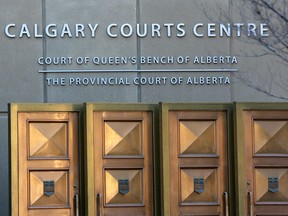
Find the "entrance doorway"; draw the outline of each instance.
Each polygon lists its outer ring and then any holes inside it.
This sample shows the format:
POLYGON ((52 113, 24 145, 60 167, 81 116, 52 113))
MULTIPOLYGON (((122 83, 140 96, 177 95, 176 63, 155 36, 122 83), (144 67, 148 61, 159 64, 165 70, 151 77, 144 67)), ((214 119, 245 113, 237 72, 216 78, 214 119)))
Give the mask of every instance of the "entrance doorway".
POLYGON ((80 169, 79 162, 79 111, 79 107, 75 105, 35 105, 15 104, 10 106, 11 142, 11 171, 12 215, 28 215, 32 216, 45 215, 79 215, 79 203, 80 189, 79 173, 80 169))
POLYGON ((86 165, 88 173, 94 173, 94 175, 88 175, 86 185, 90 186, 87 191, 88 199, 87 205, 88 215, 95 215, 99 216, 106 215, 121 215, 126 216, 139 215, 158 215, 153 211, 157 211, 154 207, 154 203, 160 201, 155 190, 156 186, 154 168, 157 163, 153 154, 155 151, 155 140, 153 139, 155 124, 156 105, 133 104, 128 105, 120 104, 116 105, 110 104, 86 104, 86 135, 87 139, 86 152, 86 165))
POLYGON ((163 202, 163 209, 164 215, 229 215, 229 207, 232 203, 232 183, 229 174, 228 153, 233 151, 227 147, 231 141, 229 128, 231 128, 230 122, 231 116, 231 106, 223 104, 222 105, 202 104, 161 104, 162 134, 163 176, 163 197, 167 197, 167 203, 163 202))
POLYGON ((239 215, 267 215, 271 216, 282 215, 288 215, 288 104, 270 103, 262 104, 249 103, 251 104, 237 103, 234 108, 235 112, 236 134, 235 138, 236 154, 237 158, 236 162, 237 176, 236 198, 238 198, 237 207, 239 215))
POLYGON ((10 104, 11 164, 11 211, 13 216, 32 215, 95 215, 99 216, 110 215, 132 215, 163 216, 186 215, 219 215, 223 216, 288 215, 288 141, 288 103, 258 104, 253 103, 215 104, 171 103, 149 104, 137 104, 87 103, 83 104, 10 104))

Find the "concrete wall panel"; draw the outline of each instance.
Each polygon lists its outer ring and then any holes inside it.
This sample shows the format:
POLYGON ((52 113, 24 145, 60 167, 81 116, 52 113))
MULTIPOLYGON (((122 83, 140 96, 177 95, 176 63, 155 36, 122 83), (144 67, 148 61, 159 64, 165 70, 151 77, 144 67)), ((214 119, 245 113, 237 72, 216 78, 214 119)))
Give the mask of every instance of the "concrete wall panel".
POLYGON ((89 73, 84 75, 80 73, 73 74, 51 75, 50 74, 46 77, 49 79, 51 78, 51 82, 61 82, 60 79, 65 79, 65 86, 49 86, 47 89, 49 102, 66 103, 81 103, 89 101, 102 102, 138 102, 138 93, 137 86, 133 84, 133 80, 137 77, 137 73, 113 73, 109 72, 104 74, 94 73, 89 73))
MULTIPOLYGON (((279 50, 281 50, 281 41, 284 34, 283 42, 287 43, 286 29, 285 31, 280 25, 287 22, 281 22, 280 16, 265 7, 260 7, 257 14, 254 6, 248 3, 251 1, 238 1, 231 5, 231 17, 236 22, 249 23, 253 22, 257 24, 262 23, 268 24, 267 28, 273 27, 268 32, 268 37, 262 37, 260 40, 266 42, 261 44, 259 43, 259 38, 256 37, 249 37, 233 38, 231 49, 232 55, 238 56, 239 60, 238 66, 239 70, 238 72, 234 74, 233 97, 233 101, 253 101, 257 102, 272 101, 287 101, 288 84, 287 61, 283 60, 283 58, 287 58, 287 48, 282 49, 284 52, 279 56, 279 50), (268 18, 267 22, 260 20, 258 14, 264 11, 268 18), (275 34, 278 39, 275 40, 275 34)), ((271 5, 277 9, 277 5, 282 9, 277 13, 281 14, 287 6, 284 5, 285 1, 280 0, 271 5)), ((258 24, 256 31, 259 34, 260 29, 258 24)), ((283 14, 287 17, 287 12, 283 14)))
POLYGON ((36 39, 29 39, 25 34, 21 39, 17 38, 9 38, 4 35, 4 30, 7 25, 12 23, 16 25, 16 27, 11 28, 10 34, 14 34, 18 38, 22 24, 27 24, 32 38, 34 23, 42 24, 42 6, 41 1, 36 1, 30 0, 21 2, 13 0, 11 1, 2 1, 1 4, 0 23, 1 29, 0 45, 1 55, 0 61, 1 69, 0 68, 1 75, 0 84, 1 88, 0 93, 0 110, 7 110, 7 103, 14 101, 38 102, 42 102, 43 92, 43 75, 37 73, 38 69, 35 56, 42 55, 42 41, 40 38, 36 39))
MULTIPOLYGON (((47 74, 47 78, 52 78, 65 77, 67 81, 75 78, 94 79, 109 78, 113 77, 113 83, 117 83, 116 79, 122 77, 131 81, 138 74, 132 73, 121 72, 121 70, 132 70, 137 68, 137 64, 131 64, 131 57, 137 57, 137 43, 135 34, 126 38, 120 35, 121 25, 126 23, 135 26, 136 20, 136 1, 129 0, 121 1, 112 0, 110 1, 84 1, 79 5, 78 1, 50 1, 46 1, 46 23, 61 23, 60 30, 64 24, 68 24, 71 28, 71 33, 75 32, 75 23, 85 25, 85 38, 81 35, 76 39, 74 34, 72 39, 66 35, 66 39, 60 38, 47 38, 47 43, 46 56, 52 56, 71 57, 71 64, 63 65, 50 65, 45 68, 46 70, 57 69, 66 70, 67 74, 47 74), (115 24, 111 31, 113 34, 117 34, 116 38, 108 36, 107 29, 110 24, 115 24), (93 27, 97 24, 98 26, 94 37, 87 24, 91 24, 93 27), (128 59, 128 63, 118 63, 115 58, 122 59, 120 58, 128 59), (80 63, 77 59, 85 58, 89 59, 87 63, 80 63), (70 72, 77 69, 79 73, 70 72), (113 60, 109 64, 109 57, 113 60)), ((68 84, 64 87, 53 88, 53 86, 47 88, 47 100, 50 102, 62 102, 109 101, 113 102, 117 101, 136 102, 138 93, 137 86, 131 85, 89 85, 70 85, 68 84)), ((130 31, 127 28, 125 32, 130 31)))
POLYGON ((141 86, 141 99, 145 102, 152 101, 156 103, 159 102, 159 97, 164 102, 229 102, 231 101, 231 97, 230 92, 231 84, 226 83, 228 79, 230 82, 231 78, 230 73, 221 73, 220 77, 212 73, 204 73, 203 77, 203 73, 193 72, 188 72, 184 73, 159 73, 159 76, 154 76, 153 80, 150 73, 142 73, 142 78, 153 81, 154 79, 153 85, 147 84, 141 86), (157 82, 157 79, 161 81, 157 82))

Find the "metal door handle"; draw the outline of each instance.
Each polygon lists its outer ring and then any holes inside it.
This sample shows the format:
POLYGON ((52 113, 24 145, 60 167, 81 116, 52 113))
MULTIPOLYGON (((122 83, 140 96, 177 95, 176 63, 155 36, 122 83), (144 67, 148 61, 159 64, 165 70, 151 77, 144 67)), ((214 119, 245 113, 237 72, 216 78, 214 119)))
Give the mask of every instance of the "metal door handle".
POLYGON ((229 216, 229 208, 228 193, 226 192, 223 193, 225 205, 225 216, 229 216))
POLYGON ((79 216, 79 197, 76 193, 74 196, 75 206, 75 216, 79 216))
POLYGON ((252 192, 248 192, 248 198, 249 202, 248 200, 249 204, 249 216, 252 216, 253 214, 253 204, 252 197, 253 199, 252 194, 252 192))
POLYGON ((99 216, 102 216, 102 195, 99 193, 98 193, 96 198, 97 202, 97 214, 95 215, 99 216))

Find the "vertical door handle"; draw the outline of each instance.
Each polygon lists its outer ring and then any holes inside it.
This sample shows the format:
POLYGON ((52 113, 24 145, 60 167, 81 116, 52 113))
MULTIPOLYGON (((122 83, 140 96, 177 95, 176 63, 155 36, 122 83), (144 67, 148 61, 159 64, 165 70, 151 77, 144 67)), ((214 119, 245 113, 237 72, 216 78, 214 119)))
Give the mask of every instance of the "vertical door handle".
POLYGON ((75 216, 79 216, 79 197, 76 193, 74 196, 75 208, 75 216))
POLYGON ((96 198, 97 202, 97 212, 96 216, 102 216, 102 195, 99 193, 98 193, 96 198))
POLYGON ((253 200, 252 193, 253 192, 248 192, 248 198, 249 202, 248 200, 249 205, 248 209, 249 207, 249 216, 252 216, 253 214, 253 202, 252 198, 253 200))
POLYGON ((226 192, 223 193, 224 198, 225 208, 225 216, 229 216, 229 206, 228 193, 226 192))

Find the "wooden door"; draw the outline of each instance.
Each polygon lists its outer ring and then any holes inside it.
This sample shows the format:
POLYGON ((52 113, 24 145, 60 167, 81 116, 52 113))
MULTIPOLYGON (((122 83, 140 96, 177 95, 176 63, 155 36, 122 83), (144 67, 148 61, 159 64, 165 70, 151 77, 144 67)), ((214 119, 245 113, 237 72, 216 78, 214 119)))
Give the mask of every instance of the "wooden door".
POLYGON ((166 107, 164 103, 162 110, 162 123, 163 133, 162 138, 163 172, 163 200, 164 198, 163 209, 164 215, 169 215, 173 216, 178 215, 229 215, 229 184, 227 158, 228 149, 227 146, 228 139, 227 130, 227 111, 214 111, 206 110, 202 111, 196 110, 191 110, 191 105, 181 107, 179 104, 175 107, 168 104, 166 107), (165 134, 165 127, 167 130, 165 134))
POLYGON ((245 160, 244 170, 245 168, 246 196, 246 201, 247 205, 246 210, 248 216, 257 215, 267 215, 271 216, 278 215, 288 215, 288 110, 263 110, 251 109, 249 110, 243 110, 243 127, 244 129, 243 136, 245 148, 244 150, 245 160))
POLYGON ((88 154, 93 153, 93 159, 89 161, 90 155, 86 156, 89 164, 93 161, 93 166, 88 171, 88 177, 92 180, 87 184, 94 184, 88 191, 88 199, 93 200, 92 202, 88 202, 88 214, 100 216, 103 215, 123 215, 127 216, 144 215, 149 216, 154 215, 153 198, 153 178, 152 123, 152 112, 148 111, 116 110, 120 107, 116 107, 114 111, 113 110, 99 111, 95 110, 91 113, 87 107, 87 122, 92 121, 91 127, 87 132, 92 134, 87 134, 88 142, 88 154), (89 148, 89 136, 93 144, 89 148))
MULTIPOLYGON (((17 142, 12 148, 12 157, 16 156, 15 151, 18 151, 18 158, 14 158, 12 163, 18 161, 17 165, 12 164, 12 176, 19 176, 12 181, 12 191, 13 201, 17 200, 17 203, 13 203, 12 210, 13 215, 18 215, 22 216, 29 215, 34 216, 57 215, 79 215, 78 202, 79 198, 78 149, 78 112, 38 111, 34 111, 46 106, 38 106, 32 111, 18 111, 15 113, 17 121, 17 142), (18 171, 13 168, 18 167, 18 171)), ((15 104, 16 109, 20 107, 15 104)), ((27 106, 24 106, 26 110, 27 106)))

